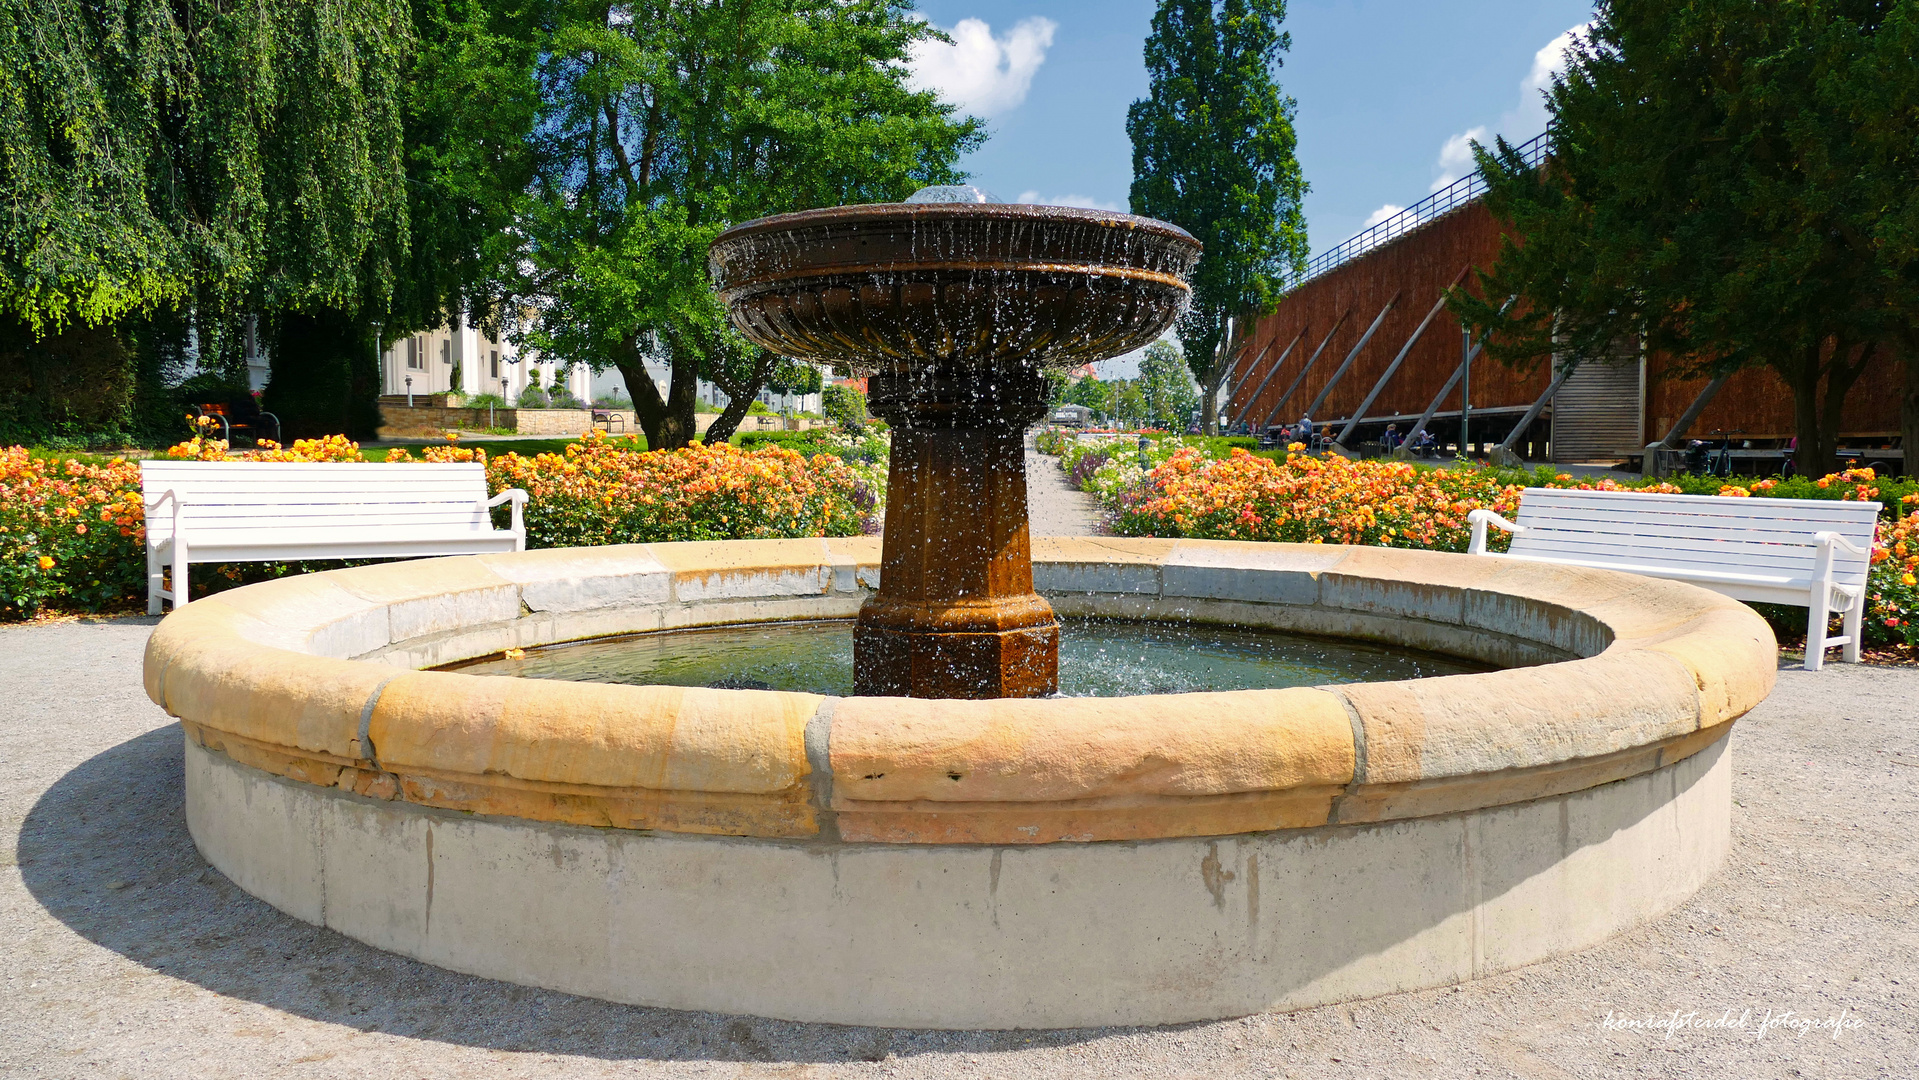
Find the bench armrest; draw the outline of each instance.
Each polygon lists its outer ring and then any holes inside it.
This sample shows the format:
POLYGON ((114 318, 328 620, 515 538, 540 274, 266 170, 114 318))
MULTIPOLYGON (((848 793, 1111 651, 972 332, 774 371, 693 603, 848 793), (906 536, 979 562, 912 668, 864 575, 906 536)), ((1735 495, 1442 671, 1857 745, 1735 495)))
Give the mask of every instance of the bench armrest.
MULTIPOLYGON (((168 488, 159 492, 149 501, 143 502, 146 510, 156 510, 164 503, 171 501, 173 507, 168 539, 177 537, 180 529, 181 501, 175 489, 168 488)), ((149 528, 145 543, 150 547, 157 547, 159 542, 149 528)))
POLYGON ((1814 539, 1822 545, 1842 547, 1851 554, 1862 555, 1868 554, 1867 550, 1857 546, 1840 533, 1829 531, 1821 531, 1814 534, 1814 539))
POLYGON ((1506 532, 1515 534, 1525 531, 1526 527, 1515 524, 1490 510, 1481 508, 1470 511, 1468 515, 1468 521, 1471 527, 1471 537, 1467 554, 1480 555, 1486 554, 1486 544, 1489 525, 1495 525, 1506 532))
POLYGON ((496 507, 504 503, 511 502, 511 512, 510 531, 520 538, 519 548, 524 550, 524 535, 523 508, 530 500, 530 496, 523 489, 514 488, 505 490, 485 503, 487 510, 496 507))

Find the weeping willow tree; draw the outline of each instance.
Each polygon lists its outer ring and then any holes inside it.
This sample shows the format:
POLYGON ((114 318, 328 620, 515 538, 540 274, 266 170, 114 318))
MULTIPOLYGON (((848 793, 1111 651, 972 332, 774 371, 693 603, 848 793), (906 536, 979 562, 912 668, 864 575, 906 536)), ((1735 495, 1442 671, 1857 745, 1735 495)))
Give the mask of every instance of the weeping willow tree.
POLYGON ((242 312, 352 319, 385 308, 408 245, 401 90, 413 36, 406 0, 257 0, 249 5, 188 0, 0 0, 0 317, 25 337, 175 327, 192 336, 202 367, 237 366, 242 312))

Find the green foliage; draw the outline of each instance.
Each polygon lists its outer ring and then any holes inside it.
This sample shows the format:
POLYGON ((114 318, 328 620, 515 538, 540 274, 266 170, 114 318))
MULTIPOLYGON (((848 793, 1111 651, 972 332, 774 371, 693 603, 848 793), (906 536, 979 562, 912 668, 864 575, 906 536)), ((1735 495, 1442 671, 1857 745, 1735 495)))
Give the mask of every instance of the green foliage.
POLYGON ((1738 0, 1619 0, 1605 5, 1549 94, 1554 157, 1545 171, 1529 169, 1505 143, 1475 151, 1489 184, 1488 206, 1526 240, 1504 242, 1496 265, 1479 276, 1480 298, 1456 289, 1450 300, 1456 315, 1488 333, 1488 352, 1509 363, 1533 364, 1557 352, 1570 364, 1595 359, 1636 336, 1697 372, 1721 373, 1749 365, 1770 365, 1794 390, 1801 474, 1820 475, 1829 467, 1847 392, 1875 354, 1919 354, 1919 132, 1919 4, 1812 0, 1756 5, 1738 0), (1512 294, 1528 301, 1508 313, 1498 308, 1512 294))
POLYGON ((765 383, 767 389, 779 394, 800 396, 820 393, 823 388, 823 377, 819 368, 812 364, 790 360, 782 360, 774 366, 765 383))
POLYGON ((233 5, 208 0, 0 0, 0 184, 11 210, 0 222, 0 310, 41 335, 75 322, 99 326, 136 313, 192 305, 209 321, 246 303, 269 306, 353 306, 385 299, 406 234, 397 85, 411 39, 403 0, 321 5, 299 0, 233 5))
POLYGON ((519 409, 545 409, 552 406, 547 393, 537 383, 530 381, 518 396, 516 404, 519 409))
POLYGON ((1091 410, 1096 417, 1104 417, 1110 414, 1112 403, 1112 385, 1095 377, 1088 376, 1073 381, 1065 390, 1063 396, 1063 403, 1082 406, 1091 410))
POLYGON ((512 272, 502 286, 512 296, 537 300, 538 317, 520 329, 523 341, 557 359, 622 370, 643 428, 655 445, 677 447, 692 439, 697 379, 712 380, 731 401, 709 434, 728 436, 780 361, 743 341, 727 324, 706 272, 706 248, 729 223, 772 213, 845 203, 900 199, 922 184, 961 180, 953 162, 982 138, 978 122, 958 119, 932 95, 907 89, 907 49, 936 31, 897 0, 651 0, 628 8, 628 19, 608 19, 605 5, 557 1, 540 27, 534 76, 539 98, 529 203, 522 217, 524 249, 500 264, 512 272), (673 374, 664 398, 643 369, 649 355, 667 361, 673 374))
POLYGON ((1167 340, 1158 340, 1149 345, 1141 362, 1137 382, 1144 409, 1143 418, 1152 425, 1176 432, 1184 432, 1199 404, 1199 398, 1180 348, 1167 340))
MULTIPOLYGON (((1132 211, 1178 224, 1206 246, 1193 280, 1193 303, 1177 327, 1194 373, 1205 390, 1215 391, 1229 364, 1216 361, 1227 316, 1272 308, 1289 276, 1304 273, 1308 250, 1301 201, 1308 188, 1295 157, 1294 100, 1284 94, 1274 76, 1291 37, 1279 29, 1285 14, 1285 0, 1160 0, 1144 53, 1151 82, 1149 96, 1130 105, 1126 127, 1133 146, 1132 211)), ((1210 433, 1217 418, 1205 419, 1210 433)))
POLYGON ((854 435, 862 434, 866 431, 867 405, 865 394, 856 387, 843 384, 835 384, 824 388, 822 392, 822 408, 827 418, 836 424, 841 431, 854 435))

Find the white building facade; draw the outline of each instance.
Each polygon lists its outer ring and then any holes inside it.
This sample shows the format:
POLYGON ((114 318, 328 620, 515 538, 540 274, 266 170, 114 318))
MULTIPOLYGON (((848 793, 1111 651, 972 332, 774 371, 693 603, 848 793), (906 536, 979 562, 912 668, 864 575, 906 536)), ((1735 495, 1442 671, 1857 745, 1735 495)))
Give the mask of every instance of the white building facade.
MULTIPOLYGON (((388 343, 381 357, 383 395, 399 397, 457 392, 472 395, 487 393, 504 398, 510 404, 516 403, 534 371, 543 390, 552 388, 557 377, 580 402, 632 399, 621 371, 611 368, 595 373, 584 364, 565 369, 532 351, 521 351, 508 341, 493 337, 460 321, 457 325, 420 332, 388 343)), ((758 396, 770 409, 817 413, 821 410, 820 394, 783 396, 767 389, 758 396)), ((662 397, 668 393, 671 368, 658 356, 648 356, 644 364, 662 397)), ((730 398, 714 384, 700 379, 697 390, 698 400, 723 409, 730 398)))

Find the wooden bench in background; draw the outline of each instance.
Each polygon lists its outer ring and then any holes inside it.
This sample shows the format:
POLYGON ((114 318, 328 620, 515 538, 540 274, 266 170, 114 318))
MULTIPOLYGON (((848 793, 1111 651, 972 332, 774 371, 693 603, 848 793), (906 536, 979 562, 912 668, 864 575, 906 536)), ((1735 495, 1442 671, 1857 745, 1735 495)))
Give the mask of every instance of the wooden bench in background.
POLYGON ((149 613, 160 614, 163 599, 177 607, 187 599, 190 564, 477 554, 524 550, 524 491, 513 488, 489 499, 483 465, 476 463, 420 464, 147 461, 140 463, 145 506, 149 613), (503 531, 493 528, 491 508, 511 502, 511 528, 503 531))
POLYGON ((1510 551, 1503 557, 1609 569, 1689 582, 1740 600, 1808 607, 1806 669, 1819 670, 1827 648, 1843 646, 1845 662, 1858 662, 1871 549, 1881 504, 1871 502, 1754 498, 1526 488, 1515 523, 1483 508, 1468 514, 1472 529, 1469 553, 1486 556, 1487 529, 1493 525, 1514 534, 1510 551), (1844 614, 1842 636, 1828 636, 1829 617, 1836 612, 1844 614))

